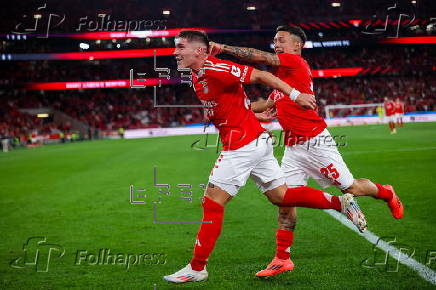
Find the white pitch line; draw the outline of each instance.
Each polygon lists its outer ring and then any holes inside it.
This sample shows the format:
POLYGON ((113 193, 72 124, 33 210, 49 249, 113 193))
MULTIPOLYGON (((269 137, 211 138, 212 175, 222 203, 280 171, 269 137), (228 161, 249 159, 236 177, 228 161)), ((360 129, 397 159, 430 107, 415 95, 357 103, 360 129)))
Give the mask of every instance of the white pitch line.
POLYGON ((388 243, 382 240, 376 235, 367 229, 364 233, 360 233, 354 225, 344 216, 338 212, 334 210, 325 210, 325 211, 344 225, 350 229, 358 233, 371 243, 375 245, 382 250, 387 253, 395 259, 399 260, 399 262, 407 266, 415 271, 425 280, 435 285, 436 285, 436 272, 424 265, 418 262, 410 256, 406 259, 400 259, 403 254, 402 252, 388 243))

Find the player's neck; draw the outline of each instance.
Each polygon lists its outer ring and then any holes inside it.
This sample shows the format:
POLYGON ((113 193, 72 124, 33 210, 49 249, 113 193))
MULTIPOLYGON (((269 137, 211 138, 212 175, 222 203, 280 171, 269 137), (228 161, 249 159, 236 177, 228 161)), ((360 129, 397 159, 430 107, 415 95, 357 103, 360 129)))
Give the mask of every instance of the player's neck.
POLYGON ((205 59, 201 60, 200 60, 191 66, 191 69, 196 73, 198 73, 200 69, 204 66, 205 60, 205 59))
POLYGON ((299 50, 293 50, 290 52, 291 54, 300 55, 301 57, 301 52, 303 51, 299 50))

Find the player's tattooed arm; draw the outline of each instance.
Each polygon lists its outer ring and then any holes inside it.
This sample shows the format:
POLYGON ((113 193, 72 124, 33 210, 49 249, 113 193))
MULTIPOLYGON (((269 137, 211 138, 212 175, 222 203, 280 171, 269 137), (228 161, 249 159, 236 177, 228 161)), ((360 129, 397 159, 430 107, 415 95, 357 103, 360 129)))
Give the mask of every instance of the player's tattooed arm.
POLYGON ((306 108, 311 109, 316 109, 316 101, 314 96, 310 94, 302 93, 295 89, 291 87, 286 83, 272 74, 268 72, 255 69, 253 69, 250 78, 250 83, 259 83, 269 87, 280 91, 291 98, 293 100, 299 105, 306 108))
POLYGON ((244 61, 269 65, 274 66, 280 66, 280 60, 276 54, 266 52, 252 48, 240 47, 226 45, 213 42, 210 42, 209 54, 214 55, 221 53, 226 53, 234 56, 244 61))
POLYGON ((224 43, 223 48, 223 52, 234 56, 244 61, 274 66, 280 66, 280 61, 277 55, 272 53, 267 52, 252 48, 240 47, 225 45, 224 43))

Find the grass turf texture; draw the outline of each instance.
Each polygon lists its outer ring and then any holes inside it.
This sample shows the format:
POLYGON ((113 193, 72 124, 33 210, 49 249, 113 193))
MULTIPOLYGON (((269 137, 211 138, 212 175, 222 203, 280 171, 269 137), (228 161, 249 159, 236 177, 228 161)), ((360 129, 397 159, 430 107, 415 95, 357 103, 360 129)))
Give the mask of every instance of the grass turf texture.
MULTIPOLYGON (((183 136, 177 137, 130 140, 110 140, 46 146, 39 148, 18 150, 0 155, 0 213, 2 240, 0 244, 0 289, 62 289, 66 288, 145 289, 170 289, 183 288, 228 289, 345 288, 353 289, 434 288, 406 266, 400 264, 398 272, 388 272, 383 267, 365 268, 360 265, 363 260, 374 257, 373 246, 363 238, 345 227, 321 210, 298 209, 299 217, 292 254, 296 267, 294 271, 266 280, 255 279, 254 274, 268 264, 275 250, 276 210, 250 181, 228 205, 226 209, 223 232, 210 259, 208 282, 172 285, 162 281, 162 276, 174 272, 187 264, 190 259, 199 224, 179 223, 153 223, 153 202, 159 199, 158 188, 153 186, 153 167, 157 167, 157 183, 171 184, 170 195, 162 195, 161 203, 157 205, 157 220, 190 221, 201 221, 202 212, 199 199, 203 193, 198 185, 205 182, 218 154, 214 148, 201 151, 191 149, 191 143, 205 136, 183 136), (46 236, 48 243, 58 244, 66 248, 63 258, 52 257, 48 272, 36 272, 32 266, 21 269, 10 268, 9 262, 24 255, 22 248, 25 241, 31 236, 46 236), (135 254, 166 253, 166 263, 162 265, 133 265, 127 270, 125 265, 91 265, 87 263, 75 264, 77 250, 84 250, 96 254, 103 248, 110 249, 112 253, 135 254), (131 184, 138 188, 146 188, 146 205, 129 205, 129 188, 131 184), (193 202, 184 200, 177 184, 192 184, 193 202)), ((396 237, 397 242, 415 249, 415 259, 424 264, 427 250, 435 250, 436 201, 434 179, 436 156, 436 123, 431 123, 408 124, 395 135, 390 135, 386 126, 370 126, 331 128, 331 134, 346 135, 347 146, 339 148, 344 158, 356 178, 365 177, 381 183, 389 183, 395 186, 405 205, 405 218, 400 221, 394 220, 383 202, 367 198, 358 198, 359 202, 367 217, 369 229, 380 237, 396 237)), ((275 156, 281 159, 283 148, 275 148, 275 156)), ((329 188, 325 191, 340 194, 335 188, 329 188)), ((436 270, 436 260, 430 267, 436 270)))

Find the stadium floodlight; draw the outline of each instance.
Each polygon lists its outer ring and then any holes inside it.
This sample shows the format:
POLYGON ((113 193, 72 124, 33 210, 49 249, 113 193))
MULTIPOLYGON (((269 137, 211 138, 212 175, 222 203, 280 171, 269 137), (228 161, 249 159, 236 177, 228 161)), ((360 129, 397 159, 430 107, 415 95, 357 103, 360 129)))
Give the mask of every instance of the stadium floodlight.
POLYGON ((89 44, 85 43, 80 43, 79 46, 81 49, 86 49, 84 50, 89 49, 90 45, 89 47, 89 44))
POLYGON ((254 6, 247 6, 247 8, 245 9, 252 11, 256 10, 256 7, 254 6))
POLYGON ((164 15, 170 15, 171 11, 170 13, 170 10, 163 10, 162 13, 164 15))
POLYGON ((45 118, 49 117, 49 114, 45 113, 41 113, 37 114, 37 117, 40 118, 45 118))
POLYGON ((332 2, 331 5, 333 7, 340 7, 341 5, 341 3, 339 2, 332 2))

